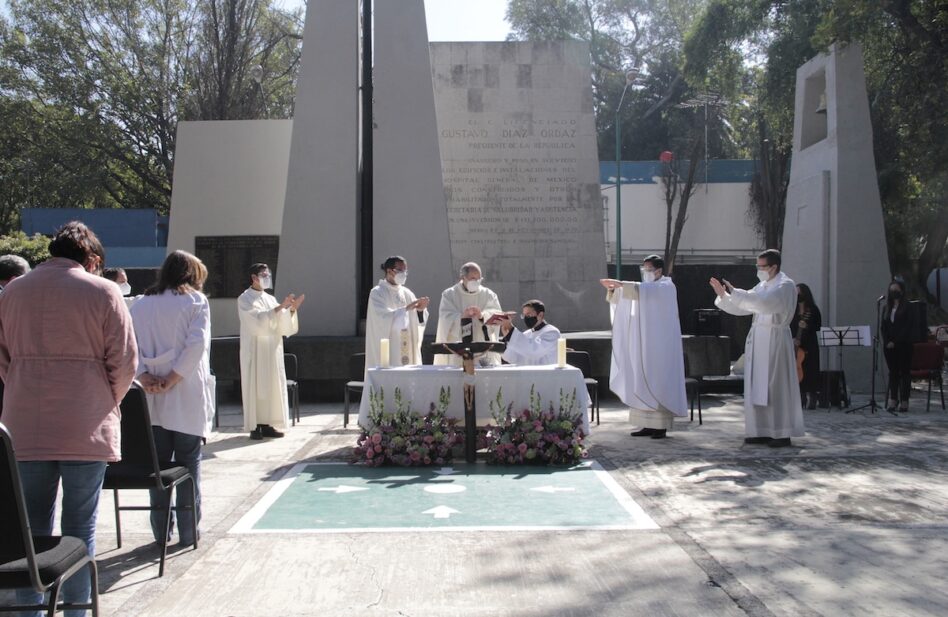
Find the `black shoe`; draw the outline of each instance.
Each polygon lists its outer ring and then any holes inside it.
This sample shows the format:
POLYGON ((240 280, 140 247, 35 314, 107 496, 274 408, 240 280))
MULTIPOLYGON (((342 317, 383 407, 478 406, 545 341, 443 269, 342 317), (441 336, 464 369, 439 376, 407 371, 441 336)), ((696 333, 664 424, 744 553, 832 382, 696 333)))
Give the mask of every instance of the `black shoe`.
POLYGON ((894 405, 888 405, 885 410, 888 412, 893 412, 896 410, 896 406, 894 405))
POLYGON ((666 429, 655 429, 651 435, 651 439, 661 439, 666 438, 666 429))
POLYGON ((744 444, 748 445, 752 445, 769 444, 773 439, 769 437, 748 437, 744 439, 744 444))
POLYGON ((262 425, 259 430, 263 437, 272 438, 280 438, 284 437, 284 433, 276 430, 272 426, 268 425, 262 425))
POLYGON ((264 439, 259 428, 251 431, 250 430, 249 436, 251 440, 260 440, 264 439))
POLYGON ((899 408, 899 410, 898 411, 902 413, 908 413, 909 410, 908 407, 904 407, 906 408, 899 408))
POLYGON ((792 446, 791 439, 789 438, 777 438, 773 439, 769 442, 769 446, 775 448, 784 447, 788 447, 792 446))
POLYGON ((815 410, 817 406, 817 397, 814 395, 810 395, 808 398, 808 402, 807 409, 810 410, 815 410))
POLYGON ((639 430, 631 432, 630 435, 634 437, 652 436, 655 432, 655 429, 647 428, 643 428, 639 430))

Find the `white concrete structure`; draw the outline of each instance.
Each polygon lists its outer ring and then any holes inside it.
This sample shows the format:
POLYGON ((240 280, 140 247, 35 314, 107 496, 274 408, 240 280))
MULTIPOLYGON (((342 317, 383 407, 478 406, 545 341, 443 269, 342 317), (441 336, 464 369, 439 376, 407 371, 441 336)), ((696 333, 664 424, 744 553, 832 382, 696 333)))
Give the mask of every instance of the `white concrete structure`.
MULTIPOLYGON (((796 282, 809 284, 822 313, 824 326, 872 325, 875 332, 876 298, 885 293, 890 276, 886 241, 873 152, 872 135, 861 49, 856 45, 844 47, 833 45, 828 54, 820 54, 797 70, 793 155, 783 240, 783 268, 796 282)), ((844 351, 847 382, 851 389, 867 391, 871 371, 870 354, 864 349, 844 351)), ((830 367, 837 367, 837 353, 823 354, 830 367)))
POLYGON ((358 81, 359 42, 358 5, 350 0, 311 0, 307 9, 304 42, 296 95, 289 169, 287 177, 280 243, 279 268, 275 284, 277 297, 289 292, 307 292, 306 312, 312 317, 300 319, 300 335, 356 335, 360 307, 366 300, 358 297, 358 244, 357 215, 359 114, 358 81))
POLYGON ((373 268, 380 279, 383 272, 377 267, 389 256, 399 254, 408 260, 410 273, 408 285, 417 296, 429 296, 435 300, 434 312, 441 292, 455 280, 456 272, 452 265, 433 89, 423 0, 376 0, 375 7, 374 125, 373 150, 374 166, 373 251, 373 268))
MULTIPOLYGON (((177 133, 177 143, 168 245, 168 252, 179 249, 195 253, 195 237, 202 236, 280 235, 290 147, 292 120, 262 120, 251 121, 179 122, 177 133)), ((235 298, 211 298, 212 337, 240 334, 235 298)), ((209 278, 221 275, 211 269, 209 278)), ((281 267, 275 275, 279 281, 281 267)))

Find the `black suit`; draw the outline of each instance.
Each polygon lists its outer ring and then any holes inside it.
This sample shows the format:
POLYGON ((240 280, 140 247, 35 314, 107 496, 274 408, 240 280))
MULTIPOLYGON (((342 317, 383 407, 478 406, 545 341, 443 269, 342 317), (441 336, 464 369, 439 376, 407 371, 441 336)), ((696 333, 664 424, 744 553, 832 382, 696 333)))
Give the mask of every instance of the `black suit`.
POLYGON ((910 372, 912 360, 913 339, 912 326, 912 319, 908 303, 902 299, 897 306, 886 308, 882 317, 881 332, 885 358, 890 373, 888 392, 889 400, 899 402, 904 409, 908 404, 911 381, 910 372))

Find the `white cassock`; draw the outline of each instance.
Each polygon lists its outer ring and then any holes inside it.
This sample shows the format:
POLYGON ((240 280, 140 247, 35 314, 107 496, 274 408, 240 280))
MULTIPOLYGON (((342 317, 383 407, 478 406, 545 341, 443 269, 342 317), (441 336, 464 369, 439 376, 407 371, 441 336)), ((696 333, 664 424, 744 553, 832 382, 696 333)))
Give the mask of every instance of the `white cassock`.
POLYGON ((380 339, 389 338, 389 362, 392 367, 422 364, 421 344, 428 317, 427 309, 422 312, 423 319, 419 319, 419 312, 414 310, 408 311, 405 307, 417 299, 412 291, 402 285, 394 285, 383 279, 370 292, 367 309, 365 369, 380 366, 380 339))
POLYGON ((283 337, 297 333, 299 325, 296 313, 286 309, 276 312, 272 310, 280 304, 271 294, 249 288, 238 299, 238 311, 240 323, 240 349, 241 383, 245 430, 256 430, 258 423, 280 428, 286 427, 289 417, 288 401, 283 351, 283 337))
POLYGON ((130 310, 139 348, 138 376, 146 372, 159 377, 165 377, 173 371, 184 378, 176 385, 163 394, 146 394, 152 423, 171 431, 204 437, 210 433, 214 410, 215 381, 210 372, 209 354, 210 344, 210 313, 208 299, 201 292, 177 293, 167 290, 160 295, 137 296, 130 310))
MULTIPOLYGON (((484 326, 485 322, 492 316, 502 312, 497 295, 489 289, 482 286, 477 292, 472 293, 465 290, 460 282, 442 292, 439 308, 439 318, 437 328, 436 342, 462 342, 461 321, 463 310, 474 305, 480 308, 482 319, 472 319, 473 342, 497 341, 499 326, 484 326)), ((433 361, 437 365, 447 365, 462 366, 462 360, 460 356, 452 354, 436 354, 433 361)), ((500 354, 487 352, 481 360, 482 364, 500 364, 500 354)))
POLYGON ((557 342, 562 334, 556 327, 544 322, 541 329, 530 329, 523 332, 516 329, 512 330, 510 339, 507 343, 506 349, 502 356, 504 360, 511 364, 518 365, 544 365, 557 363, 557 342))
POLYGON ((715 300, 715 305, 726 312, 735 315, 753 315, 753 322, 745 344, 744 390, 745 432, 747 437, 790 438, 804 435, 804 424, 796 368, 794 347, 789 325, 797 308, 797 293, 794 281, 781 272, 771 280, 760 283, 750 290, 734 289, 715 300))
POLYGON ((671 278, 664 277, 649 283, 623 282, 623 287, 607 292, 607 300, 616 305, 613 317, 612 355, 610 374, 610 388, 630 409, 630 422, 645 428, 671 430, 674 416, 687 416, 687 400, 685 388, 684 363, 677 300, 677 290, 671 278))

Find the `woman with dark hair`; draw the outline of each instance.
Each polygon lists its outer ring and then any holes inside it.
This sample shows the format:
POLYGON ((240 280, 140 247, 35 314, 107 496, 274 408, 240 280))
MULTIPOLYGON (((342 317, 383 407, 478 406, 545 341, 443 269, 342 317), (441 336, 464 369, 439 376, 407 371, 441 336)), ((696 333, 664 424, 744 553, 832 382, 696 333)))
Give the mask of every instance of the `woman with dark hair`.
MULTIPOLYGON (((210 327, 209 302, 201 291, 207 277, 207 269, 197 257, 184 251, 173 251, 164 261, 158 279, 132 307, 131 313, 140 351, 139 378, 146 390, 157 454, 160 461, 173 461, 188 468, 194 480, 195 502, 193 511, 182 508, 191 505, 190 487, 186 490, 176 489, 176 504, 179 508, 179 538, 182 546, 193 545, 197 539, 192 536, 192 517, 201 518, 200 468, 202 439, 209 434, 213 412, 213 383, 209 365, 210 327)), ((151 511, 151 525, 156 542, 166 543, 165 497, 161 491, 151 491, 151 505, 159 509, 151 511)))
POLYGON ((893 279, 889 286, 880 331, 882 337, 885 360, 889 371, 888 397, 886 407, 887 411, 894 411, 897 405, 900 412, 907 412, 911 382, 910 374, 913 346, 909 306, 905 298, 905 285, 900 279, 893 279))
POLYGON ((818 338, 817 334, 822 326, 821 313, 815 303, 811 289, 805 283, 797 284, 797 308, 790 324, 791 333, 793 337, 796 357, 798 379, 800 383, 801 401, 807 409, 815 409, 820 387, 820 358, 818 338))

